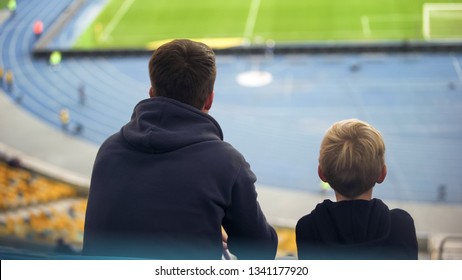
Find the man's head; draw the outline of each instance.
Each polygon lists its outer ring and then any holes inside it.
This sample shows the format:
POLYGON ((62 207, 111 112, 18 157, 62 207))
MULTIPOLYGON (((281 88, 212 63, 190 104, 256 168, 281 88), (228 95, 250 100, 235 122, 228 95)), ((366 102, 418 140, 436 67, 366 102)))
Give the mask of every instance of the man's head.
POLYGON ((335 191, 345 197, 351 199, 358 197, 367 192, 377 183, 382 183, 386 175, 386 169, 384 156, 385 152, 385 145, 380 132, 370 125, 362 121, 355 119, 348 119, 333 124, 327 131, 321 144, 318 171, 320 177, 323 181, 328 182, 335 191))
POLYGON ((207 100, 213 97, 213 93, 216 74, 215 54, 212 49, 203 43, 183 39, 172 41, 161 46, 154 52, 149 62, 149 72, 151 83, 151 96, 161 96, 171 98, 192 106, 200 110, 208 110, 211 105, 211 100, 207 100))

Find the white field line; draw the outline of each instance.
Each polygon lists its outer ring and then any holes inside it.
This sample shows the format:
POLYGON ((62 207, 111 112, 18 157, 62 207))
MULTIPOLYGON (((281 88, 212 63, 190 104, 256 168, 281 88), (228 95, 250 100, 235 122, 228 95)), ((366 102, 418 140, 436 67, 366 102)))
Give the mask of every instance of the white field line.
POLYGON ((365 37, 369 37, 371 34, 371 32, 369 18, 369 17, 364 15, 362 16, 361 17, 361 22, 363 34, 365 37))
POLYGON ((460 81, 461 83, 462 81, 462 69, 458 59, 455 57, 453 57, 453 65, 458 77, 460 81))
POLYGON ((253 34, 254 29, 261 1, 259 0, 252 0, 249 10, 249 12, 246 23, 244 34, 244 38, 249 39, 253 34))
POLYGON ((109 23, 105 28, 101 36, 101 40, 106 42, 109 36, 117 25, 128 10, 131 6, 135 0, 127 0, 129 1, 124 1, 122 6, 120 6, 120 7, 114 17, 113 17, 109 23))

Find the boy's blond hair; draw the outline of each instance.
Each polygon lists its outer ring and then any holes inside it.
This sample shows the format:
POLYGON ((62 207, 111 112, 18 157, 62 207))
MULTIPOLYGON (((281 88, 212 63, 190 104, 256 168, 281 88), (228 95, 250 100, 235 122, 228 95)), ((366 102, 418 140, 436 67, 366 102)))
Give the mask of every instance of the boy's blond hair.
POLYGON ((319 160, 319 167, 325 179, 335 191, 348 198, 355 198, 371 189, 377 181, 385 165, 385 145, 382 137, 379 131, 367 123, 356 119, 347 119, 333 124, 327 131, 321 144, 319 160))

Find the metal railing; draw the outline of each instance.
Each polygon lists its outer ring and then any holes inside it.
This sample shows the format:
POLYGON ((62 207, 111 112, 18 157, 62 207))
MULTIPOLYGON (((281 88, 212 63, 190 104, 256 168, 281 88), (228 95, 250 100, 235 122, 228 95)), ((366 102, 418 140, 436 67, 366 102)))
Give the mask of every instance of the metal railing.
POLYGON ((439 247, 438 258, 440 260, 453 260, 455 259, 462 260, 462 236, 447 236, 442 239, 442 240, 439 247))

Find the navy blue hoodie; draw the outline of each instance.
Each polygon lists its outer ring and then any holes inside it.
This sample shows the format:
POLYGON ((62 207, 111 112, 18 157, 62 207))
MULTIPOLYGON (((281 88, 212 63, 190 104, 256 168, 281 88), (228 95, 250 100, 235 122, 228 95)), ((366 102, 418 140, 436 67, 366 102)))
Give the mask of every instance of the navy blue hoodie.
POLYGON ((412 217, 402 209, 396 209, 390 210, 380 199, 370 200, 353 200, 334 202, 327 200, 317 205, 313 211, 299 220, 296 226, 296 240, 299 259, 417 259, 418 251, 416 233, 412 217))
POLYGON ((244 157, 228 143, 224 142, 221 128, 212 117, 190 106, 169 98, 155 97, 140 102, 135 108, 130 122, 104 142, 97 155, 94 165, 86 214, 83 251, 84 255, 115 256, 168 259, 220 259, 222 254, 222 225, 228 235, 228 246, 231 252, 241 259, 271 259, 275 257, 277 246, 277 237, 275 231, 267 222, 258 203, 254 184, 256 179, 244 157))

